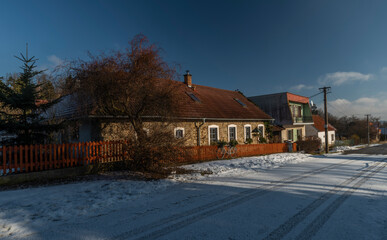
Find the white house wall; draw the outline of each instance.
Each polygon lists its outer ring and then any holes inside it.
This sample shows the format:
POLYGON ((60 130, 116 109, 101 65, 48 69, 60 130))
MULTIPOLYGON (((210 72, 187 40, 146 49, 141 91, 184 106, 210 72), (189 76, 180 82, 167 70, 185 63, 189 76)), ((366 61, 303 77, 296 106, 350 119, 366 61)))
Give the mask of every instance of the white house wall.
MULTIPOLYGON (((335 136, 335 131, 328 131, 328 143, 329 145, 334 144, 334 143, 335 140, 334 138, 332 142, 332 133, 335 139, 335 136)), ((325 132, 318 132, 318 136, 321 140, 322 143, 325 144, 325 132)))

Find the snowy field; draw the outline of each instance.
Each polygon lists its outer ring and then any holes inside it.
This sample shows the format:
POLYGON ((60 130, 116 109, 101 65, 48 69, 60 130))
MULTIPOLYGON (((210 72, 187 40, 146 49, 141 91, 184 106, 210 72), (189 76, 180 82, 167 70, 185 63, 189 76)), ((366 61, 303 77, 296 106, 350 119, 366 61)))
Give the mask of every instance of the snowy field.
POLYGON ((184 166, 189 169, 213 173, 203 175, 199 173, 172 176, 168 179, 156 181, 104 180, 0 192, 0 239, 200 239, 270 239, 271 237, 289 239, 308 239, 313 237, 317 239, 387 239, 387 209, 386 182, 387 176, 384 160, 387 156, 381 155, 342 155, 338 153, 321 156, 315 156, 299 153, 285 153, 210 162, 184 166))

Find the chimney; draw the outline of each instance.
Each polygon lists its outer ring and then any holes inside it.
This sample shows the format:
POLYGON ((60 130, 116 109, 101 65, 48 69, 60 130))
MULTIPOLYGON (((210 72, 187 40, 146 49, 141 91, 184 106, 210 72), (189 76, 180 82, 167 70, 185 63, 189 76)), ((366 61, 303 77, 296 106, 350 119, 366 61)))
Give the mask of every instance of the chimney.
POLYGON ((184 83, 189 87, 193 86, 192 85, 192 76, 189 72, 189 70, 187 70, 185 75, 184 76, 184 83))

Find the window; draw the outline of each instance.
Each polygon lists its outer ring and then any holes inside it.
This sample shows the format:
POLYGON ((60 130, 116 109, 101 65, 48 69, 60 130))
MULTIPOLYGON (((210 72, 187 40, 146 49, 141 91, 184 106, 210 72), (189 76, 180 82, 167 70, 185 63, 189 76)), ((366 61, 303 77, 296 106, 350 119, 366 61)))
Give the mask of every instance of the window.
POLYGON ((200 101, 198 97, 193 93, 186 92, 188 96, 190 96, 192 100, 196 101, 194 102, 199 102, 200 104, 200 101))
POLYGON ((265 136, 264 129, 264 125, 260 124, 259 126, 258 124, 258 128, 259 132, 262 136, 263 138, 265 136))
POLYGON ((331 141, 334 142, 335 141, 334 136, 334 134, 331 134, 331 141))
POLYGON ((290 107, 291 113, 293 117, 302 117, 302 106, 293 104, 291 104, 290 107))
POLYGON ((184 128, 178 127, 174 129, 174 133, 176 134, 174 134, 177 139, 179 139, 184 137, 184 128))
POLYGON ((234 98, 235 102, 236 101, 241 105, 243 106, 241 107, 246 107, 246 104, 242 102, 242 101, 237 98, 234 98))
POLYGON ((288 131, 288 139, 289 141, 293 141, 293 129, 289 130, 288 131))
POLYGON ((302 137, 302 130, 301 129, 297 129, 297 139, 301 139, 302 137))
POLYGON ((219 127, 216 125, 211 125, 208 127, 209 137, 209 144, 214 143, 212 142, 217 142, 219 139, 218 131, 219 127))
POLYGON ((236 125, 229 125, 228 128, 228 141, 235 140, 237 140, 237 132, 236 128, 237 129, 236 125))
POLYGON ((301 106, 297 106, 297 117, 301 117, 302 115, 302 107, 301 106))
POLYGON ((247 139, 251 139, 251 125, 245 125, 244 127, 244 131, 245 135, 244 134, 245 138, 245 142, 247 139))

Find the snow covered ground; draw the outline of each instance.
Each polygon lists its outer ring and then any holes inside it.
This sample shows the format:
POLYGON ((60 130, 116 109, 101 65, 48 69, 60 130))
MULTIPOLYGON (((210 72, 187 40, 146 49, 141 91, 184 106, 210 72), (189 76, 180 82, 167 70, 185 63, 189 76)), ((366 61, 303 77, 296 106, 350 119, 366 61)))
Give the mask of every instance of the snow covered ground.
MULTIPOLYGON (((339 146, 333 147, 335 148, 331 151, 334 152, 342 152, 350 150, 356 150, 362 148, 367 147, 367 145, 358 145, 354 146, 339 146)), ((378 146, 381 144, 370 144, 370 147, 378 146)))
POLYGON ((213 173, 203 175, 199 173, 173 176, 169 179, 154 181, 104 180, 0 192, 0 239, 200 239, 262 239, 267 238, 308 239, 313 236, 318 239, 387 239, 387 195, 387 172, 383 161, 387 156, 379 155, 352 155, 330 154, 323 156, 315 156, 298 153, 285 153, 254 157, 250 157, 189 165, 185 168, 213 173))

